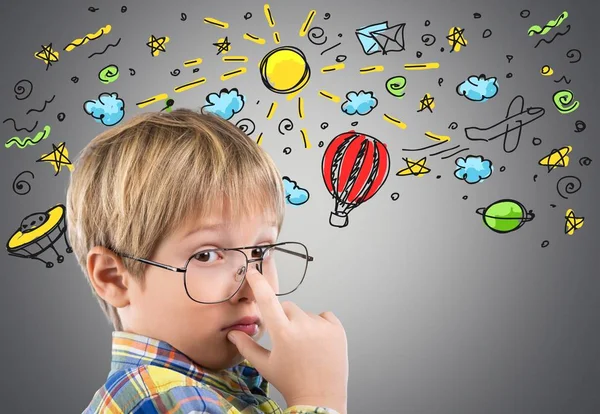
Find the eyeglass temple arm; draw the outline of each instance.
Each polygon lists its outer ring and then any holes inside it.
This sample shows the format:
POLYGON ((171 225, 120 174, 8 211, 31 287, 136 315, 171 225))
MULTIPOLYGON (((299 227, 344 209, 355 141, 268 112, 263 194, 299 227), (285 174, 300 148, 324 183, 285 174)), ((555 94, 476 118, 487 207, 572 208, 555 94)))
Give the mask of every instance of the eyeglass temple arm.
POLYGON ((305 259, 309 261, 313 261, 314 260, 312 256, 303 254, 279 247, 273 247, 277 250, 279 250, 305 259))
POLYGON ((133 257, 125 254, 121 254, 121 256, 135 260, 148 264, 156 266, 165 269, 177 272, 185 272, 185 269, 167 265, 160 263, 155 262, 147 259, 133 257))

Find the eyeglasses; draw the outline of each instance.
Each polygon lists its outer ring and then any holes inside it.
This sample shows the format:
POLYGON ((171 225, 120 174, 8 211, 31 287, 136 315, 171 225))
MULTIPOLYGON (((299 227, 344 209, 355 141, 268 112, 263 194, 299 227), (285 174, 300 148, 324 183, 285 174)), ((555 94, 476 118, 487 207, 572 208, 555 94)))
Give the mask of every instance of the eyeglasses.
POLYGON ((258 271, 265 276, 273 287, 277 296, 283 296, 294 292, 303 282, 309 262, 315 259, 308 254, 306 246, 299 242, 282 242, 273 244, 228 248, 207 249, 195 253, 188 259, 183 267, 177 267, 113 251, 120 256, 179 273, 183 273, 183 282, 186 293, 190 299, 198 303, 213 304, 227 301, 237 293, 243 284, 247 273, 248 266, 255 263, 258 271), (252 249, 252 258, 248 258, 244 250, 252 249))

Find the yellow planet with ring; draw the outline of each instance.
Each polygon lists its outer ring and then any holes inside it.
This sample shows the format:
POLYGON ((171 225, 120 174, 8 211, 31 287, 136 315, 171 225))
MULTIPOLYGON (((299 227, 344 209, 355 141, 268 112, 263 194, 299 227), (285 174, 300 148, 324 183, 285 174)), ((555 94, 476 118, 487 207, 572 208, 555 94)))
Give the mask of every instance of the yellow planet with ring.
POLYGON ((550 66, 546 65, 545 65, 541 68, 540 73, 544 76, 550 76, 553 74, 553 70, 550 66))
POLYGON ((284 46, 272 50, 266 55, 262 59, 259 64, 260 73, 264 85, 270 90, 276 93, 283 94, 290 94, 298 91, 304 87, 308 82, 310 78, 310 68, 306 60, 304 53, 298 48, 291 46, 284 46))

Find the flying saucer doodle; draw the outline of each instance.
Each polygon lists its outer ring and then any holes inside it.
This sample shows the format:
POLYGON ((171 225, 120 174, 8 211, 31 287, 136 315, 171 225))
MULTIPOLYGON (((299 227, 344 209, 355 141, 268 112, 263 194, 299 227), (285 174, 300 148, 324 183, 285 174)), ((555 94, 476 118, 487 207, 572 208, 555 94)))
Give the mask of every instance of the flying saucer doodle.
POLYGON ((482 216, 484 224, 491 230, 498 233, 508 233, 517 230, 525 223, 534 219, 535 215, 531 210, 527 211, 525 207, 516 200, 508 199, 503 199, 493 203, 485 208, 477 208, 476 213, 482 216))
POLYGON ((509 105, 505 119, 497 123, 486 128, 472 127, 465 128, 466 137, 470 140, 475 141, 491 141, 499 137, 504 136, 504 152, 510 153, 516 150, 519 144, 522 128, 526 125, 536 120, 544 115, 545 109, 541 107, 529 107, 525 110, 524 100, 523 96, 517 95, 509 105))
POLYGON ((62 237, 64 237, 67 253, 72 253, 72 249, 68 242, 64 220, 65 212, 65 205, 58 204, 45 212, 38 212, 31 214, 23 219, 20 226, 10 238, 6 245, 9 255, 24 258, 28 258, 38 260, 46 264, 47 269, 54 266, 53 262, 40 259, 38 256, 50 248, 56 253, 58 263, 64 262, 64 256, 60 255, 53 245, 62 237))
POLYGON ((333 227, 344 227, 348 225, 348 215, 352 210, 371 198, 378 192, 388 177, 390 166, 389 154, 386 145, 374 137, 351 130, 335 137, 326 148, 322 161, 322 174, 327 190, 335 200, 335 209, 331 212, 329 222, 333 227))

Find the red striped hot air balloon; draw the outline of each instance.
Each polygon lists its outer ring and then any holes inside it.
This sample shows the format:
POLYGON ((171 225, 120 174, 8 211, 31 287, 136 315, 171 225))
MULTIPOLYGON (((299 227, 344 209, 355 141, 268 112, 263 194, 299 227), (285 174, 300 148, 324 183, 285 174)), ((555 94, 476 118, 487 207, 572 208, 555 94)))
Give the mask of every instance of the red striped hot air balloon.
POLYGON ((335 208, 330 215, 330 225, 337 227, 345 227, 348 223, 348 214, 355 208, 375 195, 388 177, 390 166, 389 154, 385 144, 373 137, 351 130, 335 137, 329 144, 325 151, 322 162, 322 173, 326 187, 335 200, 335 208))

